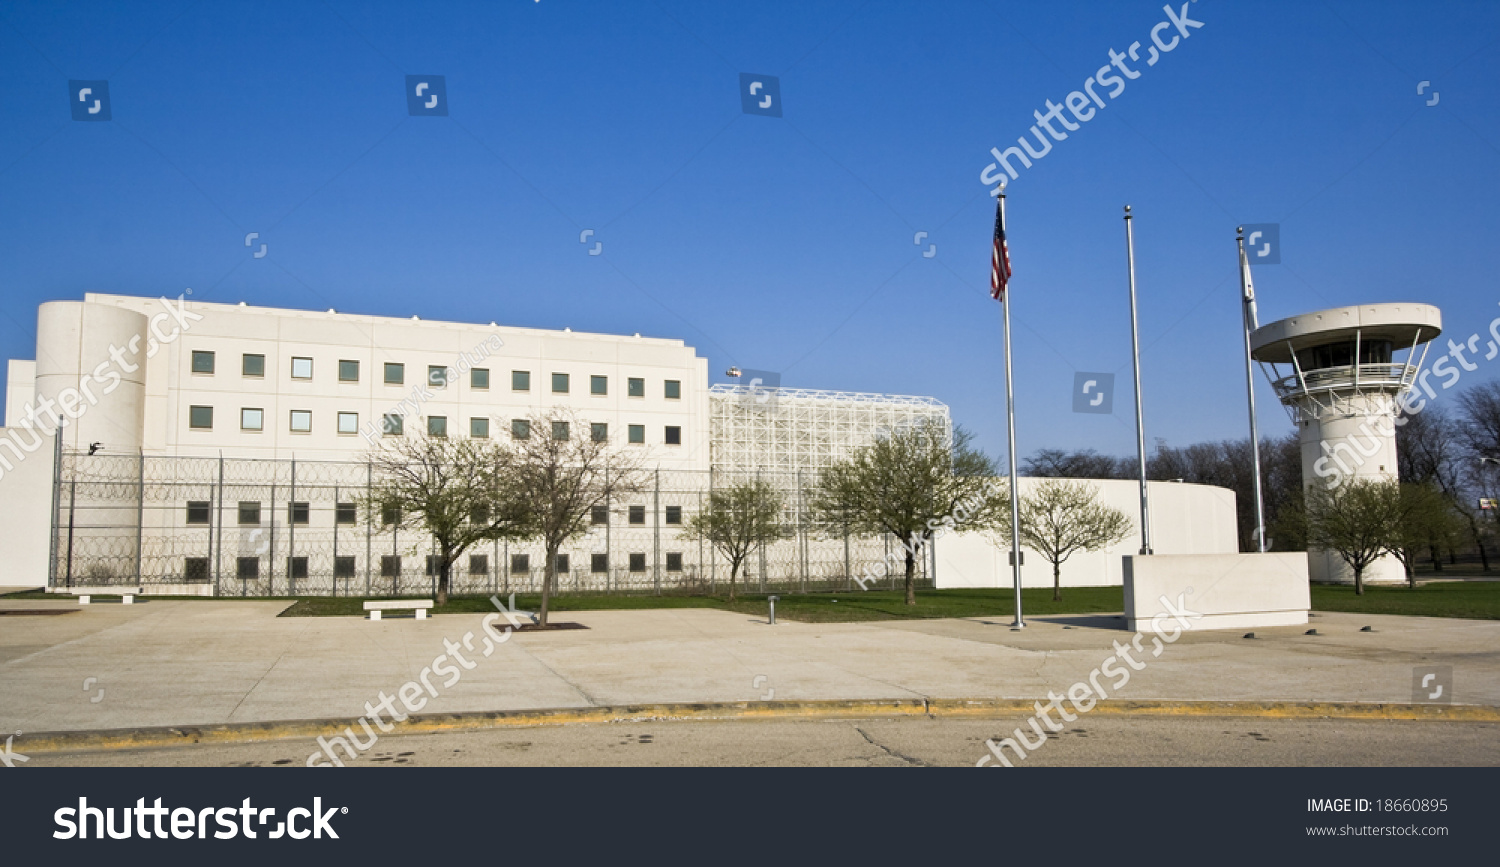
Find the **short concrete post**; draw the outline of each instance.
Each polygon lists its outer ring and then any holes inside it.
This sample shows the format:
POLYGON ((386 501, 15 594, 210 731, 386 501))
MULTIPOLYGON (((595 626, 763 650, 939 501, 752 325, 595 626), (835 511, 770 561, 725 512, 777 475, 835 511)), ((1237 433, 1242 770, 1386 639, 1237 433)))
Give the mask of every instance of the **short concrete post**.
POLYGON ((769 605, 769 625, 776 625, 775 610, 775 604, 780 597, 773 595, 767 597, 769 605))

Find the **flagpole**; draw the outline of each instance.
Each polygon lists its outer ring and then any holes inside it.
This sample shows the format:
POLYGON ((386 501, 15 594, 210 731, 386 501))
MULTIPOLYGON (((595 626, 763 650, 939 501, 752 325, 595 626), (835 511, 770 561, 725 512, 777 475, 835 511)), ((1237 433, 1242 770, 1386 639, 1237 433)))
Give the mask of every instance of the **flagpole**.
POLYGON ((1240 266, 1242 295, 1245 356, 1254 490, 1257 547, 1260 553, 1266 553, 1263 497, 1259 451, 1258 425, 1254 392, 1254 380, 1251 349, 1251 333, 1258 325, 1250 268, 1244 244, 1243 226, 1236 229, 1240 266))
POLYGON ((1124 205, 1124 218, 1126 230, 1134 376, 1134 386, 1140 489, 1141 539, 1140 555, 1152 555, 1150 540, 1146 458, 1141 388, 1140 353, 1138 333, 1137 310, 1131 205, 1124 205))
MULTIPOLYGON (((1014 591, 1015 618, 1011 626, 1011 630, 1022 630, 1025 626, 1022 607, 1022 558, 1019 534, 1019 522, 1018 461, 1016 441, 1013 389, 1009 293, 1007 284, 1001 298, 1004 336, 1004 370, 1006 397, 1009 472, 1011 551, 1014 591)), ((1006 199, 1003 180, 997 191, 999 220, 1003 231, 1006 199)))

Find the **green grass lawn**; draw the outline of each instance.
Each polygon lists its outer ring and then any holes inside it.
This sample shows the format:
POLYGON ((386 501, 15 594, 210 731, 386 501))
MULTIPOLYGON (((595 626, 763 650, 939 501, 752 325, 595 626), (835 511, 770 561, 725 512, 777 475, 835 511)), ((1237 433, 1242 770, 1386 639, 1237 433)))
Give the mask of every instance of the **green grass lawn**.
MULTIPOLYGON (((902 591, 879 591, 780 595, 777 604, 778 619, 812 622, 831 622, 968 617, 1008 617, 1013 615, 1013 591, 1005 589, 918 590, 916 606, 907 607, 902 591)), ((555 597, 551 603, 552 612, 678 608, 709 608, 765 617, 768 607, 765 594, 740 595, 732 605, 725 596, 660 596, 588 595, 555 597)), ((1023 606, 1027 616, 1122 611, 1122 590, 1118 587, 1065 589, 1062 602, 1052 602, 1050 589, 1028 589, 1023 592, 1023 606)), ((281 616, 363 616, 362 598, 305 597, 298 600, 281 616)), ((445 606, 433 608, 433 613, 460 613, 494 611, 487 597, 453 597, 445 606)), ((538 595, 516 595, 516 606, 532 612, 541 604, 538 595)))
POLYGON ((1442 582, 1423 584, 1414 589, 1389 586, 1366 587, 1364 596, 1355 595, 1353 585, 1311 585, 1312 606, 1315 611, 1327 611, 1483 619, 1500 619, 1500 582, 1442 582))
MULTIPOLYGON (((878 591, 780 595, 777 605, 778 619, 808 622, 845 622, 882 620, 975 617, 1012 618, 1012 591, 1008 589, 918 590, 916 606, 908 608, 900 591, 878 591)), ((1423 584, 1414 590, 1404 587, 1367 587, 1365 596, 1355 596, 1352 586, 1313 585, 1311 589, 1312 610, 1500 620, 1500 582, 1443 582, 1423 584)), ((712 608, 762 617, 768 612, 765 594, 741 595, 732 605, 725 596, 651 595, 568 595, 552 599, 552 612, 563 615, 573 611, 679 608, 712 608)), ((1026 616, 1118 612, 1123 611, 1123 590, 1118 587, 1064 588, 1062 602, 1052 602, 1050 589, 1036 588, 1022 592, 1026 616)), ((218 601, 268 601, 293 602, 281 616, 364 616, 363 597, 220 597, 218 601)), ((434 613, 481 613, 495 610, 486 596, 453 597, 447 605, 434 609, 434 613)), ((535 611, 541 601, 538 595, 517 595, 515 604, 523 610, 535 611)), ((54 594, 30 592, 9 594, 9 598, 61 598, 54 594)), ((213 597, 151 597, 163 599, 204 600, 213 597)))

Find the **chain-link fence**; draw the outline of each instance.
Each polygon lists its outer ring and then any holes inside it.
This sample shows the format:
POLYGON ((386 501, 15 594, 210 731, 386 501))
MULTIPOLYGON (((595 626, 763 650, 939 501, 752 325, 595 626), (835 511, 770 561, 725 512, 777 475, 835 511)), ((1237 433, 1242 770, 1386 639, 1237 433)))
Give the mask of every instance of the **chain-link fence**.
MULTIPOLYGON (((368 463, 105 455, 63 453, 55 483, 53 587, 140 586, 147 592, 221 596, 374 595, 429 595, 435 591, 439 570, 436 545, 426 533, 400 527, 364 506, 377 480, 368 463)), ((811 472, 646 471, 642 472, 640 490, 594 510, 588 532, 563 547, 557 562, 558 593, 725 593, 731 572, 727 557, 686 530, 715 489, 758 476, 783 491, 786 537, 753 550, 737 579, 742 592, 799 592, 849 589, 867 569, 902 551, 891 537, 854 536, 814 525, 807 508, 817 481, 811 472)), ((452 594, 539 593, 545 570, 545 550, 537 539, 483 541, 464 552, 449 572, 452 594)), ((918 585, 930 586, 927 562, 918 562, 918 585)), ((896 572, 880 583, 897 586, 896 572)))

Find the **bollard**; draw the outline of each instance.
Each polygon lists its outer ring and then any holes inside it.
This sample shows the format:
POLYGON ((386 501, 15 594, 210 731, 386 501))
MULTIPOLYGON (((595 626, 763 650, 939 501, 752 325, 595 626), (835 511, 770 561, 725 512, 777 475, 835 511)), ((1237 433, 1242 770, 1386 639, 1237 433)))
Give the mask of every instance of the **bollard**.
POLYGON ((776 625, 775 612, 775 604, 779 597, 773 595, 767 597, 769 605, 769 625, 776 625))

